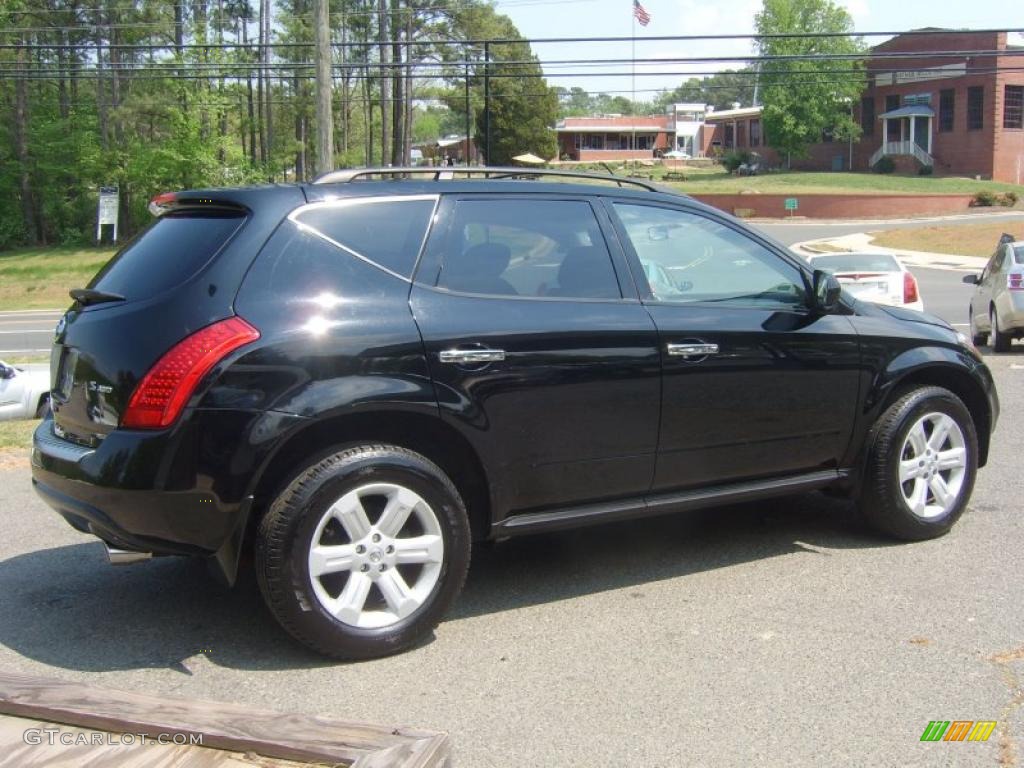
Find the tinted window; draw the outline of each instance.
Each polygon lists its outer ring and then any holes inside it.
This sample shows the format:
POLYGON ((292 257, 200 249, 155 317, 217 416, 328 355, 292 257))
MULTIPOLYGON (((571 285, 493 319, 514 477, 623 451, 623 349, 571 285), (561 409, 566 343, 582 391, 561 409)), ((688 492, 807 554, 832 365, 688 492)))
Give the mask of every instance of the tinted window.
POLYGON ((744 305, 798 305, 804 302, 803 281, 798 270, 755 241, 729 227, 698 215, 664 208, 616 203, 615 208, 638 257, 654 299, 677 302, 731 302, 744 305))
POLYGON ((215 214, 204 212, 200 214, 169 214, 160 218, 149 228, 113 257, 93 279, 88 287, 121 295, 129 299, 145 299, 177 286, 198 272, 224 245, 243 223, 244 216, 236 214, 215 214))
POLYGON ((378 265, 407 278, 411 276, 435 206, 435 199, 345 201, 340 203, 318 204, 301 212, 295 217, 297 221, 341 247, 378 265))
POLYGON ((450 290, 477 294, 533 297, 622 298, 608 251, 592 208, 585 201, 503 200, 460 201, 455 205, 437 285, 450 290))

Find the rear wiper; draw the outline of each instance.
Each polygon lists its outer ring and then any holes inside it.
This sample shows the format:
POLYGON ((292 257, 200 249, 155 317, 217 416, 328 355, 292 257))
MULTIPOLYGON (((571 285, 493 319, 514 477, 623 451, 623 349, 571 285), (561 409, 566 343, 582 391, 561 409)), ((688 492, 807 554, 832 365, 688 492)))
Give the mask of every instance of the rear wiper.
POLYGON ((77 288, 69 291, 70 297, 80 304, 87 306, 88 305, 125 300, 124 296, 117 294, 85 288, 77 288))

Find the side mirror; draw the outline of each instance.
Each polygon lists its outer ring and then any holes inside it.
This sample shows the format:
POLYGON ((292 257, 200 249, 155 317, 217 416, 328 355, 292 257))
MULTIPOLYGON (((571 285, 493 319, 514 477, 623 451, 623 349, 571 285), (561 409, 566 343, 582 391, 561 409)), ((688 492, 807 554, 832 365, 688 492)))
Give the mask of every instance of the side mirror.
POLYGON ((975 274, 967 274, 962 277, 962 282, 968 284, 972 284, 976 285, 980 283, 980 276, 975 274))
POLYGON ((15 369, 4 364, 0 362, 0 380, 5 380, 14 378, 15 374, 15 369))
POLYGON ((837 307, 841 291, 841 285, 838 280, 832 273, 821 270, 814 270, 812 288, 815 308, 823 312, 831 312, 837 307))

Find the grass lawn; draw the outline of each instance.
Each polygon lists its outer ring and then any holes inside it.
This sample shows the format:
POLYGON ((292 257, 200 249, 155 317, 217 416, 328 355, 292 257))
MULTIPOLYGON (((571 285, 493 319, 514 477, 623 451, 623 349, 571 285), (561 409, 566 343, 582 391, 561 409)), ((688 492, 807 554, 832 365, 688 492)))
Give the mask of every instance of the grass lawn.
POLYGON ((33 419, 31 420, 10 420, 0 422, 0 459, 14 455, 23 455, 31 448, 31 437, 40 420, 33 419))
POLYGON ((0 253, 0 310, 52 308, 64 308, 71 302, 67 292, 72 288, 84 287, 96 272, 114 253, 114 249, 100 248, 51 247, 28 249, 0 253))
POLYGON ((893 248, 960 255, 967 255, 988 257, 993 253, 1000 237, 1004 233, 1010 233, 1018 240, 1024 240, 1024 222, 1012 221, 1005 221, 953 226, 935 226, 910 229, 896 229, 871 233, 875 245, 893 248))

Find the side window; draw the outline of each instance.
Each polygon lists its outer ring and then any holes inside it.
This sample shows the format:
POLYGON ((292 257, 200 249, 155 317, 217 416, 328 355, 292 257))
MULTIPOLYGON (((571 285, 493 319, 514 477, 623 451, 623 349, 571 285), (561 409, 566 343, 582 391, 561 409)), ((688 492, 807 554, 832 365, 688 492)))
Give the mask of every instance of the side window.
POLYGON ((609 253, 593 211, 588 202, 530 199, 487 200, 460 200, 455 204, 441 268, 435 285, 451 291, 500 296, 584 298, 603 299, 622 298, 609 253))
POLYGON ((292 217, 300 226, 339 247, 403 277, 410 279, 435 206, 435 197, 400 199, 354 199, 314 204, 292 217))
POLYGON ((699 215, 658 207, 621 203, 616 203, 614 207, 638 258, 654 299, 675 302, 726 302, 746 306, 779 305, 793 306, 805 303, 804 282, 798 269, 782 260, 779 256, 748 237, 724 225, 699 215))

